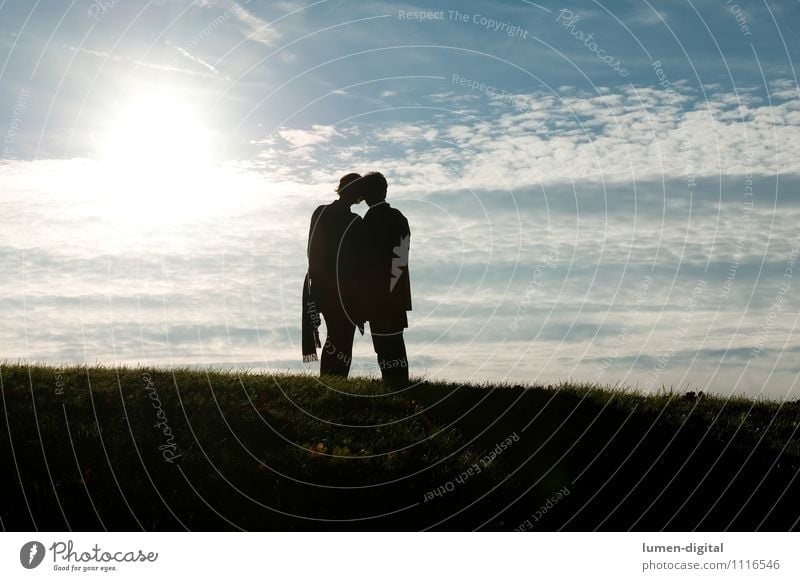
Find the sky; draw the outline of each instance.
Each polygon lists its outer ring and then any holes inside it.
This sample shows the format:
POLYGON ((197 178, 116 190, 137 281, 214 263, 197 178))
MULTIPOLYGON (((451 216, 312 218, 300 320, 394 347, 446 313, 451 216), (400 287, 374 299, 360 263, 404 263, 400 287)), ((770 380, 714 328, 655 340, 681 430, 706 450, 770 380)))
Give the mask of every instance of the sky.
MULTIPOLYGON (((406 335, 413 377, 498 384, 583 382, 653 391, 686 389, 787 399, 799 397, 800 103, 795 63, 800 55, 800 2, 747 0, 434 2, 166 0, 0 0, 0 347, 0 358, 57 364, 88 363, 317 371, 300 358, 300 300, 309 218, 315 206, 334 200, 334 186, 345 172, 382 171, 389 182, 388 201, 408 216, 412 233, 410 269, 414 307, 406 335)), ((379 372, 368 335, 356 339, 353 374, 374 376, 379 372)))

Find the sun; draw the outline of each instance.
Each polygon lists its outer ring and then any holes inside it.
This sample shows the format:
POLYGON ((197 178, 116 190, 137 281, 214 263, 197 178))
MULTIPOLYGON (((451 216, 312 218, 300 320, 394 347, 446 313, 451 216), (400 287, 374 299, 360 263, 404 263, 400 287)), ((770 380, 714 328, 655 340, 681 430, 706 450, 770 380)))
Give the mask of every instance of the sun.
POLYGON ((214 134, 203 121, 203 115, 190 102, 167 90, 156 88, 134 91, 128 100, 117 107, 108 115, 108 122, 100 140, 97 159, 101 164, 104 184, 107 189, 107 200, 114 214, 123 214, 134 219, 150 216, 161 221, 177 221, 182 215, 213 204, 224 192, 212 190, 214 167, 214 134))
POLYGON ((222 155, 224 130, 208 109, 199 106, 199 101, 186 87, 132 84, 128 87, 127 98, 104 111, 102 124, 95 133, 92 171, 80 171, 81 187, 91 193, 91 213, 107 225, 112 236, 127 240, 135 233, 147 232, 167 226, 196 225, 210 221, 218 222, 225 216, 250 212, 255 205, 269 203, 263 176, 246 168, 237 159, 225 160, 222 155))
POLYGON ((175 95, 165 91, 150 90, 132 97, 128 103, 122 105, 120 112, 110 125, 103 154, 109 161, 139 170, 145 168, 159 172, 179 171, 208 164, 211 156, 210 132, 202 123, 198 114, 189 103, 183 102, 175 95))

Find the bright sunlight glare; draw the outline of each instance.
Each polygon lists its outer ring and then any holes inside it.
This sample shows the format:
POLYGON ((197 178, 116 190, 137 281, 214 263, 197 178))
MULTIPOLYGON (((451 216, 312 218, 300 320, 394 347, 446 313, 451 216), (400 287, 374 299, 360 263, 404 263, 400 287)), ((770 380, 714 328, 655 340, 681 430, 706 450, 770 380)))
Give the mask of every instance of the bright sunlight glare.
POLYGON ((117 108, 118 112, 104 132, 97 158, 102 164, 102 181, 107 197, 108 213, 130 221, 149 220, 162 223, 182 221, 206 210, 210 212, 222 202, 226 189, 219 189, 221 177, 213 164, 213 132, 204 125, 202 115, 192 105, 166 89, 134 90, 130 99, 117 108))
POLYGON ((144 168, 162 173, 169 173, 175 170, 182 170, 207 164, 211 155, 210 133, 201 123, 197 115, 188 104, 180 102, 175 96, 168 93, 148 92, 136 96, 126 105, 111 126, 104 156, 115 163, 137 170, 144 168))

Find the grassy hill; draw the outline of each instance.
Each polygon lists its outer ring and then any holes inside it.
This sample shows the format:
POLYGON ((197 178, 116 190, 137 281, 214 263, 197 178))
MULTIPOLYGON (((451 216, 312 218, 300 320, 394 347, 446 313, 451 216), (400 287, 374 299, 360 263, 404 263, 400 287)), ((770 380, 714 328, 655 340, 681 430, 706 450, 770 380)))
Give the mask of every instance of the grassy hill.
POLYGON ((797 528, 800 458, 800 404, 673 394, 646 395, 582 385, 496 387, 427 382, 397 391, 371 380, 327 380, 325 385, 310 376, 138 368, 75 367, 65 368, 4 364, 0 366, 0 395, 6 425, 0 430, 3 498, 0 513, 4 530, 420 530, 662 530, 785 530, 797 528))

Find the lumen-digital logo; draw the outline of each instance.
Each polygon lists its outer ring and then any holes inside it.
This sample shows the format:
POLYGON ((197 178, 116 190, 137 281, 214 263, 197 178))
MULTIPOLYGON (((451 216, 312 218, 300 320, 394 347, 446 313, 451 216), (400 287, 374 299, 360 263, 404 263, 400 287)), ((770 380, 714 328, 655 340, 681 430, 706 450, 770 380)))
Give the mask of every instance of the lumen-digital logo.
POLYGON ((46 551, 44 545, 37 541, 30 541, 23 545, 20 551, 20 562, 23 567, 27 569, 33 569, 40 565, 44 558, 46 551))

